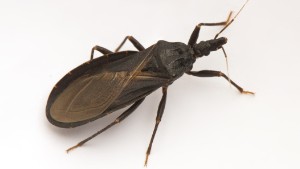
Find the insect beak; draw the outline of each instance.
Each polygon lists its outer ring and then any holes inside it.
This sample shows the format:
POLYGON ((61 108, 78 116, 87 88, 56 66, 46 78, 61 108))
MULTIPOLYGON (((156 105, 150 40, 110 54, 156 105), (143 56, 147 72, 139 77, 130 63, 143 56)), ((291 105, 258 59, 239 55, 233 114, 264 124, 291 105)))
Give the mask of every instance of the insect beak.
POLYGON ((211 51, 213 51, 219 49, 225 44, 227 43, 227 38, 225 37, 220 37, 220 38, 213 40, 210 42, 211 46, 211 51))
POLYGON ((220 40, 222 44, 223 45, 227 43, 227 38, 225 37, 221 37, 220 40))

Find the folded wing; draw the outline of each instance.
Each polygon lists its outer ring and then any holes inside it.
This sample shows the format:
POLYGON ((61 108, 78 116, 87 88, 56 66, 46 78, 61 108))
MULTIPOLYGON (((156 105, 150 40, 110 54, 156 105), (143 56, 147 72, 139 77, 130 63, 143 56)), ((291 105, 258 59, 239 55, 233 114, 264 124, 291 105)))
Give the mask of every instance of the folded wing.
POLYGON ((103 73, 92 76, 85 76, 77 79, 66 88, 64 92, 59 95, 51 107, 50 112, 53 118, 61 122, 75 122, 84 120, 92 118, 102 113, 102 111, 106 110, 113 100, 115 100, 119 95, 127 81, 126 72, 106 72, 108 73, 103 73))

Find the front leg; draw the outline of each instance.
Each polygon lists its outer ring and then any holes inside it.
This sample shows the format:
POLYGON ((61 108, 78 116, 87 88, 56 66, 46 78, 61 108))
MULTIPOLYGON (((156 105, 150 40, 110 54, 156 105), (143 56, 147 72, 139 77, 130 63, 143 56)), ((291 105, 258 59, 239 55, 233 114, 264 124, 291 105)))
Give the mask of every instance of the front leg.
POLYGON ((207 70, 203 70, 201 71, 197 71, 199 72, 193 71, 187 72, 187 74, 199 77, 222 77, 224 78, 229 82, 243 94, 250 94, 254 95, 254 93, 249 91, 246 91, 241 87, 234 82, 223 73, 219 71, 207 70))
POLYGON ((201 26, 226 26, 230 20, 232 13, 232 11, 231 11, 228 16, 227 20, 222 22, 212 23, 201 23, 196 26, 190 37, 188 44, 190 46, 194 46, 192 45, 196 44, 199 34, 201 26))

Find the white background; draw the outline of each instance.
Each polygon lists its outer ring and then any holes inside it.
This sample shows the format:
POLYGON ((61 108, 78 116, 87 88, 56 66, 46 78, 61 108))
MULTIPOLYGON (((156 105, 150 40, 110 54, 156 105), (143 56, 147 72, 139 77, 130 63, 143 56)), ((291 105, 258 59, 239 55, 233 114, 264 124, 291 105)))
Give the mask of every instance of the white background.
MULTIPOLYGON (((112 50, 116 48, 126 35, 132 35, 146 47, 160 40, 187 42, 190 35, 196 24, 200 22, 216 22, 224 20, 230 10, 238 11, 245 0, 224 1, 220 0, 164 0, 155 0, 59 1, 11 1, 0 1, 0 68, 1 76, 0 95, 1 112, 0 168, 79 168, 128 169, 143 168, 145 154, 155 122, 156 111, 161 95, 161 90, 152 93, 145 101, 128 119, 69 154, 64 153, 66 149, 102 128, 116 117, 121 111, 87 125, 73 129, 63 129, 50 125, 45 116, 45 108, 48 96, 55 83, 67 72, 89 59, 90 49, 97 44, 112 50)), ((166 168, 245 169, 287 168, 292 169, 300 168, 300 110, 299 105, 300 67, 299 44, 300 16, 298 0, 280 1, 264 0, 266 1, 251 0, 233 24, 222 35, 228 37, 228 43, 224 46, 229 57, 229 65, 231 78, 246 89, 257 93, 254 97, 240 94, 224 80, 220 78, 198 78, 185 75, 170 87, 165 113, 155 139, 148 167, 157 169, 166 168)), ((194 66, 195 70, 210 69, 226 71, 226 65, 222 52, 218 51, 196 62, 194 66)), ((203 27, 199 38, 203 40, 211 39, 221 28, 203 27)), ((128 44, 122 49, 133 49, 132 45, 128 44)))

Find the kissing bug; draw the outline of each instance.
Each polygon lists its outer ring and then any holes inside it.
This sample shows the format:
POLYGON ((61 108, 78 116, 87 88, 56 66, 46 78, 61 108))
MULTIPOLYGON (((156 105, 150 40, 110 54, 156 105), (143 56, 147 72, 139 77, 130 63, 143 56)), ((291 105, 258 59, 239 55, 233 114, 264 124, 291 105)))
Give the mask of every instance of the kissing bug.
POLYGON ((115 111, 128 106, 130 107, 106 127, 67 150, 67 152, 80 146, 115 125, 119 123, 131 114, 144 100, 148 95, 159 88, 162 88, 163 95, 159 104, 155 125, 146 154, 145 165, 146 167, 151 150, 153 141, 159 125, 161 121, 166 103, 168 86, 184 74, 201 77, 223 77, 243 94, 255 94, 252 92, 246 91, 234 82, 227 76, 223 72, 211 70, 192 71, 192 68, 197 58, 209 55, 213 51, 222 50, 226 59, 227 56, 223 47, 227 42, 227 38, 223 37, 218 37, 234 20, 245 6, 246 2, 235 16, 231 20, 231 12, 226 21, 214 23, 201 23, 197 25, 193 31, 187 44, 179 42, 169 42, 161 40, 146 49, 132 36, 127 36, 117 48, 114 52, 100 46, 96 46, 92 48, 90 60, 77 67, 64 76, 55 86, 51 92, 46 107, 46 115, 48 119, 53 125, 64 128, 71 128, 80 126, 105 116, 115 111), (218 34, 213 39, 197 43, 199 33, 202 26, 224 26, 218 34), (127 51, 119 52, 120 49, 128 39, 139 51, 127 51), (94 59, 94 51, 102 52, 103 56, 94 59))

